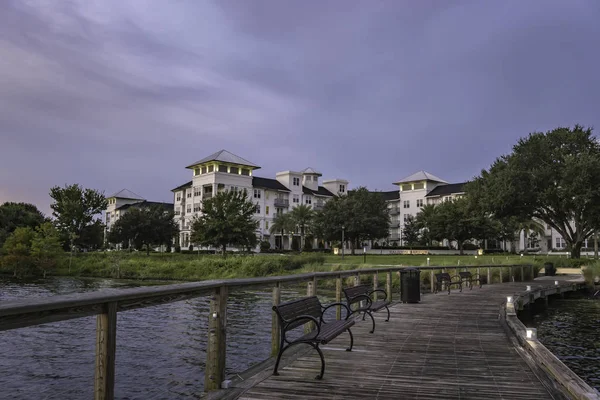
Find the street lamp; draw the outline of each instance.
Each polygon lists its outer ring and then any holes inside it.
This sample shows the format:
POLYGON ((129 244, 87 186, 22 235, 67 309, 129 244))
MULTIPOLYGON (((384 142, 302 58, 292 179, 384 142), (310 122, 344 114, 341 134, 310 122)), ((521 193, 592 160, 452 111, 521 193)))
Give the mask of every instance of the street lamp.
POLYGON ((342 229, 342 259, 344 259, 345 252, 344 249, 344 237, 345 231, 345 227, 343 224, 342 229))

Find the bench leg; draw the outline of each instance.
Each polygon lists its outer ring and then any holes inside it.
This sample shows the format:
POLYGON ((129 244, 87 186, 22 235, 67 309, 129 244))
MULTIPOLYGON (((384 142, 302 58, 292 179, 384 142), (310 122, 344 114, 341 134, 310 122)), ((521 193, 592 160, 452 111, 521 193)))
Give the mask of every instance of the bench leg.
POLYGON ((321 359, 321 369, 320 374, 315 377, 315 379, 319 380, 323 378, 325 367, 325 363, 324 356, 321 349, 319 348, 319 344, 317 343, 316 345, 311 343, 311 344, 317 351, 318 352, 321 359))
POLYGON ((390 318, 390 311, 388 307, 389 306, 385 306, 385 307, 387 311, 387 320, 386 318, 385 322, 388 322, 390 318))
POLYGON ((353 345, 353 335, 349 327, 347 330, 350 336, 350 346, 345 350, 348 351, 352 351, 353 345))
MULTIPOLYGON (((371 329, 370 333, 373 333, 375 329, 375 322, 374 318, 372 314, 372 312, 368 311, 366 311, 365 314, 367 314, 367 312, 370 317, 372 321, 372 331, 371 329)), ((363 315, 363 319, 364 321, 364 317, 363 315)))
POLYGON ((278 371, 278 367, 280 362, 281 357, 283 353, 289 346, 284 346, 284 345, 283 341, 280 345, 280 349, 277 356, 276 363, 274 367, 273 375, 277 376, 279 375, 278 371))

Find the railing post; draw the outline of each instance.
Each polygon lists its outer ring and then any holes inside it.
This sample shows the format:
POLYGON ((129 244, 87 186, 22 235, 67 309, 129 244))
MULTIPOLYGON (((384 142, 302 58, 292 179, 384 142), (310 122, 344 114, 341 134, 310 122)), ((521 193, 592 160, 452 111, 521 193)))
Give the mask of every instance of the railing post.
POLYGON ((312 287, 312 294, 313 296, 317 294, 317 280, 316 275, 314 278, 313 276, 312 287))
MULTIPOLYGON (((373 277, 373 290, 377 290, 378 288, 378 273, 376 272, 374 272, 373 277)), ((377 301, 378 297, 378 293, 376 292, 375 291, 374 296, 375 296, 373 300, 376 301, 377 301)))
POLYGON ((435 288, 434 283, 435 276, 435 272, 432 268, 430 271, 430 287, 431 293, 434 293, 435 288))
POLYGON ((514 271, 514 267, 512 264, 509 268, 511 269, 509 270, 510 276, 510 281, 514 283, 515 281, 514 271))
POLYGON ((357 273, 354 278, 355 279, 354 282, 354 286, 359 286, 360 284, 360 275, 357 273))
POLYGON ((524 276, 524 266, 522 266, 520 267, 521 277, 521 282, 525 281, 524 276))
POLYGON ((207 357, 205 373, 205 381, 204 390, 207 391, 220 389, 220 387, 225 375, 226 347, 226 320, 228 289, 225 285, 214 289, 212 297, 210 301, 210 307, 208 329, 207 357))
MULTIPOLYGON (((307 283, 307 296, 309 297, 314 295, 314 278, 313 281, 307 283)), ((315 324, 312 322, 307 322, 304 326, 304 332, 307 333, 311 332, 314 328, 313 325, 315 324)))
POLYGON ((531 280, 535 279, 534 278, 534 268, 533 263, 531 266, 530 264, 531 280))
MULTIPOLYGON (((271 356, 276 356, 280 349, 280 339, 281 341, 280 332, 279 319, 275 311, 272 311, 272 337, 271 356)), ((278 281, 273 289, 272 300, 273 306, 279 305, 281 300, 281 287, 278 281)))
POLYGON ((387 299, 388 301, 392 301, 392 273, 391 271, 387 271, 386 276, 386 290, 388 297, 387 299))
MULTIPOLYGON (((480 267, 477 267, 476 271, 477 275, 478 278, 481 279, 480 272, 480 267)), ((478 282, 481 284, 481 281, 478 282)))
MULTIPOLYGON (((341 302, 342 290, 342 279, 341 275, 337 275, 336 280, 336 302, 339 303, 341 302)), ((336 309, 336 320, 341 320, 341 306, 337 304, 336 309)))
POLYGON ((488 284, 492 284, 493 282, 492 283, 491 272, 491 268, 489 265, 487 268, 487 282, 488 284))
POLYGON ((503 283, 503 267, 500 267, 499 269, 500 273, 499 275, 500 283, 503 283))
POLYGON ((105 303, 103 313, 97 316, 96 337, 95 383, 94 396, 94 400, 114 400, 115 368, 116 340, 117 310, 117 302, 105 303))

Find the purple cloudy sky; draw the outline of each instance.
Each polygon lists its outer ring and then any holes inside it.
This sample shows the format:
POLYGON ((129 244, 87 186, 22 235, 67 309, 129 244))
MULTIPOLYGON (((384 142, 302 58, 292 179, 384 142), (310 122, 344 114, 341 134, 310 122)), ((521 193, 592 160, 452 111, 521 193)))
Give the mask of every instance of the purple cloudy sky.
POLYGON ((169 190, 191 178, 187 164, 223 148, 263 166, 256 175, 274 177, 275 171, 312 167, 322 171, 325 178, 343 177, 372 189, 392 190, 394 181, 422 169, 454 182, 470 179, 527 133, 577 123, 600 128, 600 4, 599 0, 455 1, 435 0, 391 1, 258 0, 254 1, 4 0, 0 4, 0 201, 30 201, 48 213, 50 186, 77 183, 104 191, 107 195, 126 187, 151 200, 173 201, 169 190))

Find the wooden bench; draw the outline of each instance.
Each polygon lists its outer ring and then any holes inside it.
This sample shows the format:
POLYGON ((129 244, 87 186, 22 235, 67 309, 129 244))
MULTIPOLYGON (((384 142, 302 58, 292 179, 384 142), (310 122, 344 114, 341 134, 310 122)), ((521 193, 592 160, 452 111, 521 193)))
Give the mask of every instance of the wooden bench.
POLYGON ((470 272, 466 271, 458 272, 462 282, 467 284, 467 287, 469 287, 471 291, 473 287, 473 282, 475 282, 479 284, 479 288, 483 287, 482 286, 481 278, 478 273, 474 275, 470 272))
POLYGON ((436 293, 441 290, 442 286, 445 284, 448 290, 448 294, 450 294, 451 286, 458 286, 462 293, 462 281, 460 276, 452 276, 448 273, 436 273, 435 276, 436 279, 434 293, 436 293))
POLYGON ((297 344, 308 344, 318 351, 321 361, 321 369, 320 374, 316 376, 316 379, 322 379, 324 373, 325 365, 324 357, 319 345, 326 344, 343 332, 348 331, 350 338, 350 345, 345 351, 351 351, 353 346, 353 337, 350 327, 355 324, 354 319, 349 319, 351 313, 348 307, 342 303, 334 303, 327 306, 322 306, 317 296, 312 296, 291 301, 274 306, 273 309, 276 313, 278 317, 280 326, 280 335, 281 339, 279 351, 275 365, 273 375, 278 375, 278 368, 281 357, 285 350, 297 344), (330 308, 339 305, 345 307, 347 311, 345 319, 329 322, 325 322, 323 317, 326 311, 330 308), (312 321, 312 330, 296 339, 288 338, 287 333, 297 328, 303 328, 303 325, 312 321))
POLYGON ((384 308, 387 310, 387 319, 384 321, 388 322, 390 317, 390 312, 388 306, 390 303, 386 291, 382 289, 371 290, 368 285, 360 285, 352 287, 344 288, 343 291, 346 298, 348 308, 350 309, 352 314, 363 312, 363 321, 368 313, 372 321, 372 329, 369 333, 373 333, 375 329, 375 321, 372 313, 380 310, 384 308), (371 296, 378 293, 383 293, 385 297, 381 300, 373 299, 371 296), (359 304, 358 308, 352 311, 352 304, 359 304), (362 305, 359 303, 364 302, 362 305))

